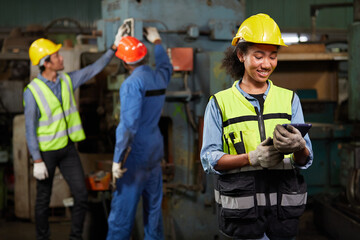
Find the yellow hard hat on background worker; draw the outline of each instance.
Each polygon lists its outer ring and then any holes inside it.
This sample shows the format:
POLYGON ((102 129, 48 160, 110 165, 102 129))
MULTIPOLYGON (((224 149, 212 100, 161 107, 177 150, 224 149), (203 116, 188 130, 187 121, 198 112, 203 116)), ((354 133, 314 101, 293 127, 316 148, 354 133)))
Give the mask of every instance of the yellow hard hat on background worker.
POLYGON ((62 46, 62 44, 56 44, 49 40, 47 39, 42 38, 35 40, 31 45, 29 49, 29 56, 32 63, 32 65, 38 65, 41 59, 52 54, 56 53, 62 46))
POLYGON ((276 22, 267 14, 259 13, 248 18, 241 24, 235 37, 233 38, 232 43, 233 46, 236 46, 239 41, 242 40, 248 42, 256 43, 261 44, 267 44, 283 46, 287 46, 282 39, 280 30, 276 22))

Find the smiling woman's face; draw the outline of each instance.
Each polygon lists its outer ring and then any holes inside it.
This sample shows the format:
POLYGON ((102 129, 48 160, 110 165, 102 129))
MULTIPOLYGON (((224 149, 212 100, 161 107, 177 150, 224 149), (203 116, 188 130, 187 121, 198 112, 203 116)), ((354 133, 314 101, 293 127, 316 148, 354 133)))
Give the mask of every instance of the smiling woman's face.
POLYGON ((245 68, 245 72, 243 78, 245 80, 260 83, 266 82, 271 74, 277 66, 277 56, 278 48, 276 45, 260 44, 255 44, 249 47, 246 54, 239 52, 238 55, 239 60, 244 63, 245 68))

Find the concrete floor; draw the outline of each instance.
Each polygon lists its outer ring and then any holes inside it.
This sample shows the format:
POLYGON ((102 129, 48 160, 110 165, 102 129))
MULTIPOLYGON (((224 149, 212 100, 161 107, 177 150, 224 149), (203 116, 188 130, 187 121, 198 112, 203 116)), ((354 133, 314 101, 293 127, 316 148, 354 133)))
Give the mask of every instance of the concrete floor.
MULTIPOLYGON (((36 235, 35 234, 35 225, 29 221, 25 221, 17 220, 10 221, 0 220, 0 240, 34 240, 36 235)), ((59 222, 57 223, 51 223, 50 227, 52 234, 52 240, 61 240, 68 239, 70 228, 70 222, 59 222)))
MULTIPOLYGON (((21 220, 14 218, 0 218, 0 240, 35 240, 35 226, 33 222, 21 220)), ((299 240, 330 240, 324 234, 317 230, 313 223, 313 212, 310 210, 306 210, 301 219, 299 230, 299 234, 296 239, 299 240)), ((61 240, 68 239, 68 234, 69 234, 71 225, 70 221, 58 221, 56 222, 51 222, 50 225, 52 236, 52 240, 61 240)), ((90 236, 85 236, 84 240, 90 239, 90 236)), ((95 239, 93 236, 91 239, 95 239)), ((98 240, 103 240, 99 238, 98 240)))

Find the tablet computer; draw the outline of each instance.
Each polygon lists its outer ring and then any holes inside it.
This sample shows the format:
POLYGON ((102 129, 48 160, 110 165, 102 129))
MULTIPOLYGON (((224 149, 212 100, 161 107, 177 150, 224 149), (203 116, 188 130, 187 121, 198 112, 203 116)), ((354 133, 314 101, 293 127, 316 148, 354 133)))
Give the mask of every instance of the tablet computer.
POLYGON ((307 134, 309 130, 312 126, 312 124, 308 123, 302 123, 304 124, 298 123, 294 124, 284 124, 282 125, 286 128, 287 125, 291 125, 298 129, 301 133, 303 138, 306 134, 307 134))

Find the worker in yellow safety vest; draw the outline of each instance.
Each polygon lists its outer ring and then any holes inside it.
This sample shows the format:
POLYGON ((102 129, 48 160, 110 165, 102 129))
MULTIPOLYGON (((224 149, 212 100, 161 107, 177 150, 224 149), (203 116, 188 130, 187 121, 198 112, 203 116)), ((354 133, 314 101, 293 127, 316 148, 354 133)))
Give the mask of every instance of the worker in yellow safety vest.
POLYGON ((214 94, 210 99, 206 108, 204 116, 203 143, 200 155, 203 167, 206 172, 215 176, 214 193, 218 211, 219 229, 225 235, 235 239, 294 239, 297 233, 299 218, 305 209, 307 196, 306 184, 298 170, 307 168, 312 164, 313 158, 311 142, 308 135, 303 136, 299 130, 290 125, 284 128, 283 124, 298 123, 305 123, 299 97, 292 91, 276 86, 269 78, 276 67, 278 50, 280 46, 286 46, 281 36, 280 29, 274 20, 266 14, 257 14, 246 19, 241 25, 232 41, 232 47, 227 48, 222 64, 227 73, 236 79, 232 87, 214 94))
POLYGON ((36 39, 29 48, 29 56, 33 65, 39 66, 40 72, 26 87, 24 93, 24 108, 27 144, 33 160, 33 174, 37 181, 36 203, 35 208, 36 236, 37 240, 50 239, 50 232, 48 220, 49 212, 49 206, 55 170, 57 166, 69 186, 74 200, 74 205, 72 209, 72 222, 70 239, 82 239, 83 225, 87 207, 87 192, 84 173, 74 142, 78 142, 85 139, 85 135, 82 125, 80 116, 76 106, 74 91, 97 74, 110 62, 116 51, 125 28, 121 26, 118 31, 113 45, 94 63, 82 69, 67 73, 60 73, 64 68, 63 58, 59 52, 61 45, 44 38, 36 39))

